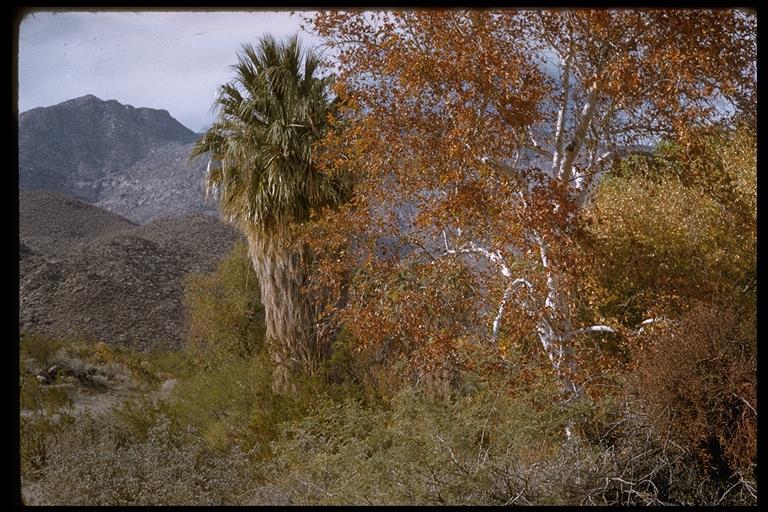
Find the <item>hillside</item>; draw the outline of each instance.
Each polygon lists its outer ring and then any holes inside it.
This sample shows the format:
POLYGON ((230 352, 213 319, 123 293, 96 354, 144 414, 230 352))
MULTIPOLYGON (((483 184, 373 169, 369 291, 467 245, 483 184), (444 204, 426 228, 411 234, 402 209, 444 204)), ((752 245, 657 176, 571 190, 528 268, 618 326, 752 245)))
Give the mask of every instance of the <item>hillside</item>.
POLYGON ((67 250, 82 241, 90 239, 102 234, 113 233, 127 229, 135 228, 137 224, 113 213, 57 193, 39 190, 29 191, 21 190, 19 198, 19 218, 20 238, 29 250, 35 253, 55 254, 63 250, 67 250))
POLYGON ((183 321, 182 300, 184 277, 191 272, 210 272, 236 239, 234 230, 212 217, 200 214, 161 220, 140 226, 102 209, 50 192, 22 192, 20 198, 20 330, 53 334, 58 337, 87 337, 141 349, 156 347, 176 347, 180 346, 183 321))

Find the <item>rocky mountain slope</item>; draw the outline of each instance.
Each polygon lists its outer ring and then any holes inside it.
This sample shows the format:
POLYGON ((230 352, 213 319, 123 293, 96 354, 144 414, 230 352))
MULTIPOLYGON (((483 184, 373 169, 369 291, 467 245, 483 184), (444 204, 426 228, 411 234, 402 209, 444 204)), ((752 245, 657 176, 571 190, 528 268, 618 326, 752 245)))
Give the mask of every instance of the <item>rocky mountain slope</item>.
POLYGON ((19 202, 19 235, 28 252, 54 255, 71 248, 81 242, 103 234, 115 233, 127 229, 136 228, 137 224, 111 212, 53 192, 35 190, 33 191, 20 191, 19 202))
POLYGON ((189 163, 188 158, 193 144, 199 136, 176 121, 167 111, 123 105, 114 100, 103 101, 91 94, 52 106, 33 109, 19 114, 19 184, 21 189, 38 189, 58 192, 105 208, 138 223, 145 223, 161 217, 176 217, 192 212, 216 213, 214 201, 206 201, 202 185, 206 162, 189 163))
POLYGON ((143 349, 160 347, 175 348, 182 343, 183 321, 182 299, 185 276, 192 272, 212 271, 221 257, 227 252, 238 236, 234 230, 214 217, 202 214, 191 214, 176 218, 159 220, 140 226, 104 210, 55 193, 20 191, 20 331, 25 332, 42 332, 60 337, 86 337, 143 349))

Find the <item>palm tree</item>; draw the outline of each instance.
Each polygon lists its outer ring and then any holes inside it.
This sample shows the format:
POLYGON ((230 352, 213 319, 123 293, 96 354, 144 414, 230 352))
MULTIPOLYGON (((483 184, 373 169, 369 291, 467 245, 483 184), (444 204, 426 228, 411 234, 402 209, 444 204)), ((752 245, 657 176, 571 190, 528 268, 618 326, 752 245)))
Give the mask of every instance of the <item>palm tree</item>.
POLYGON ((348 189, 343 180, 321 173, 313 163, 312 146, 323 134, 336 103, 330 99, 328 79, 317 76, 320 64, 318 55, 302 48, 296 35, 281 44, 270 36, 264 36, 253 46, 246 43, 238 55, 238 64, 234 65, 235 79, 221 86, 215 104, 217 119, 193 148, 192 158, 209 154, 207 189, 217 195, 221 212, 245 234, 254 268, 260 280, 270 352, 275 366, 275 388, 284 391, 294 373, 316 374, 323 359, 328 356, 329 344, 317 336, 315 325, 319 305, 304 290, 311 272, 312 252, 306 244, 295 244, 288 232, 293 225, 307 221, 313 209, 340 204, 347 198, 348 189))

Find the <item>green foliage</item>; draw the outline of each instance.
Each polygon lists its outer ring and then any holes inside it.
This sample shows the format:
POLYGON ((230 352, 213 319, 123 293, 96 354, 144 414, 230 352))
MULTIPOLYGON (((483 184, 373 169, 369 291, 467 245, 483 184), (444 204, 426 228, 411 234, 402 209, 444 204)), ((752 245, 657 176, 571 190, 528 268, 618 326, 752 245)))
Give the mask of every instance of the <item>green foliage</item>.
POLYGON ((52 413, 61 408, 71 404, 66 392, 59 387, 42 386, 35 377, 25 372, 20 377, 20 406, 22 410, 52 413))
POLYGON ((140 360, 139 366, 143 366, 145 371, 148 369, 165 378, 187 378, 198 373, 201 363, 198 355, 189 351, 179 350, 177 351, 153 351, 136 354, 136 358, 140 360))
POLYGON ((365 349, 360 341, 346 328, 342 327, 335 338, 329 358, 323 362, 322 372, 334 386, 329 387, 344 396, 355 396, 366 402, 378 403, 383 399, 393 397, 401 387, 407 385, 405 377, 408 368, 376 355, 373 351, 365 349))
POLYGON ((26 358, 32 358, 43 367, 48 368, 51 364, 56 353, 60 349, 63 344, 59 341, 55 340, 51 337, 36 333, 21 334, 20 343, 20 356, 22 360, 26 358))
POLYGON ((716 203, 700 192, 686 188, 672 180, 656 183, 635 179, 614 178, 605 181, 595 202, 595 220, 594 230, 608 253, 606 260, 615 262, 608 273, 619 278, 611 285, 624 293, 638 293, 645 289, 662 288, 666 290, 679 289, 689 284, 701 284, 713 279, 720 280, 742 274, 730 227, 729 219, 722 214, 716 203), (620 273, 620 269, 626 269, 627 273, 620 273))
MULTIPOLYGON (((171 400, 165 405, 166 413, 180 424, 193 426, 198 429, 210 446, 222 449, 232 444, 243 440, 245 427, 252 415, 258 413, 266 417, 277 404, 271 400, 271 371, 269 365, 261 358, 244 359, 232 357, 207 370, 201 371, 177 384, 171 400)), ((257 444, 259 440, 254 439, 249 442, 250 447, 257 444)))
POLYGON ((626 176, 640 176, 646 179, 661 181, 676 178, 684 187, 698 189, 722 205, 741 217, 744 224, 750 223, 750 216, 754 220, 756 201, 756 137, 753 129, 746 126, 740 126, 735 130, 729 131, 712 127, 696 131, 683 141, 662 141, 658 146, 653 157, 632 157, 622 162, 614 174, 626 176))
POLYGON ((314 402, 325 396, 337 399, 356 395, 356 390, 344 385, 326 386, 322 381, 307 379, 297 381, 295 392, 288 394, 276 394, 272 386, 272 368, 265 354, 262 353, 248 360, 234 357, 221 361, 215 366, 182 380, 176 387, 171 398, 160 406, 163 412, 180 425, 195 426, 210 447, 224 451, 236 444, 248 450, 253 449, 254 457, 262 458, 270 455, 270 442, 278 437, 283 422, 303 417, 314 402))
POLYGON ((527 500, 533 500, 537 491, 528 491, 528 478, 536 478, 534 468, 562 443, 563 425, 579 408, 565 409, 552 404, 542 406, 544 396, 516 396, 503 389, 490 390, 448 401, 427 398, 412 390, 404 390, 386 407, 367 408, 358 401, 326 402, 314 408, 313 414, 288 426, 282 439, 274 444, 275 460, 262 471, 285 488, 295 503, 318 504, 507 504, 524 488, 527 500))
POLYGON ((212 162, 207 185, 217 191, 221 210, 244 227, 270 233, 293 223, 308 220, 311 210, 342 203, 348 195, 348 187, 344 181, 319 172, 312 161, 312 145, 322 137, 334 107, 329 94, 329 79, 318 77, 321 63, 318 55, 301 47, 296 35, 281 43, 270 36, 263 36, 255 47, 248 44, 242 46, 235 69, 236 79, 220 87, 216 105, 218 112, 217 120, 195 146, 192 157, 208 154, 212 162))
POLYGON ((195 347, 203 350, 209 355, 227 357, 232 354, 245 358, 251 357, 264 346, 264 312, 261 303, 259 284, 245 245, 242 241, 238 241, 218 265, 216 271, 210 274, 193 274, 188 276, 185 287, 184 302, 186 309, 186 322, 189 341, 195 347))

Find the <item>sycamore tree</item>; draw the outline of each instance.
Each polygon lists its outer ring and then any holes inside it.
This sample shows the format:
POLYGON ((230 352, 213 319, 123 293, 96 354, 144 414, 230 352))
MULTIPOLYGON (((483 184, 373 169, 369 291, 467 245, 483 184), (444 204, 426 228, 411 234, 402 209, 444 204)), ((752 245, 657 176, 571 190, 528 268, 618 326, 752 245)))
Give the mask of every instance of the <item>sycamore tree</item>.
POLYGON ((755 15, 737 10, 643 10, 419 11, 393 12, 323 12, 307 20, 335 57, 338 76, 334 92, 345 101, 335 121, 344 121, 344 129, 333 130, 324 138, 317 163, 330 174, 345 172, 355 176, 355 197, 344 207, 316 221, 309 236, 325 263, 326 284, 341 283, 351 268, 358 269, 346 293, 343 321, 359 340, 382 353, 398 349, 427 368, 446 364, 461 343, 500 350, 506 332, 530 332, 569 395, 579 394, 579 347, 585 337, 627 335, 665 318, 652 308, 633 326, 601 315, 598 307, 578 293, 595 260, 578 241, 584 215, 604 174, 630 155, 649 154, 662 137, 687 145, 696 130, 713 125, 728 127, 755 116, 755 15))

